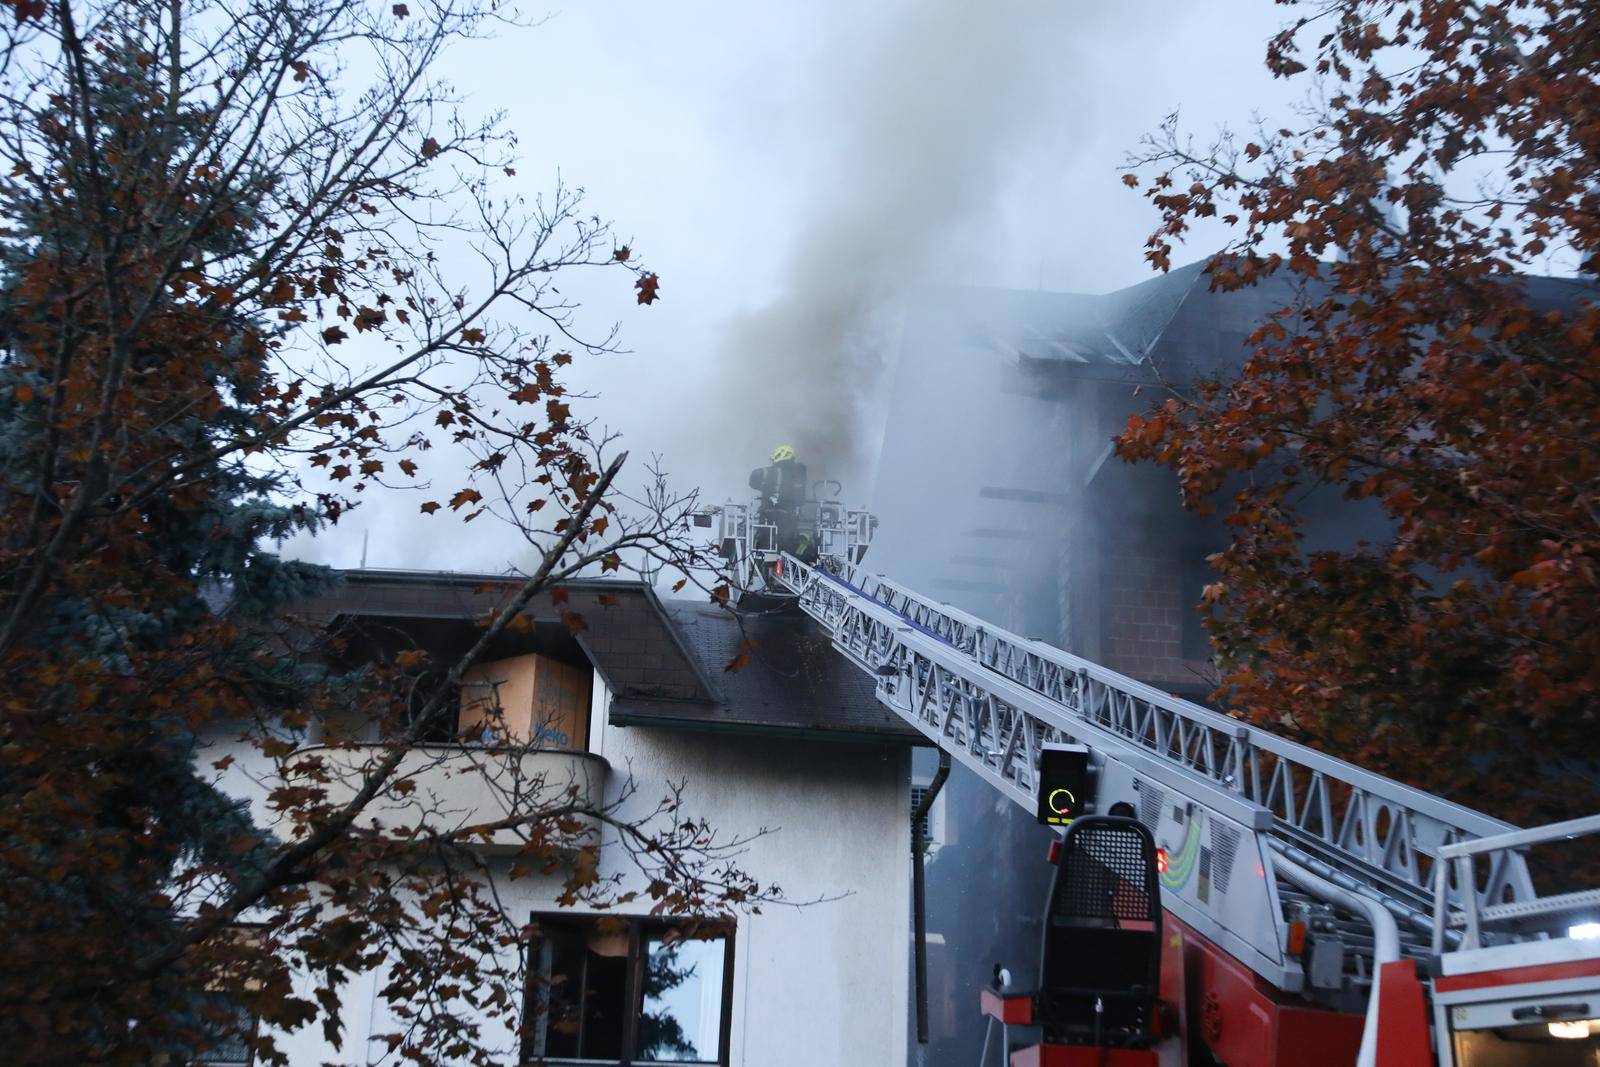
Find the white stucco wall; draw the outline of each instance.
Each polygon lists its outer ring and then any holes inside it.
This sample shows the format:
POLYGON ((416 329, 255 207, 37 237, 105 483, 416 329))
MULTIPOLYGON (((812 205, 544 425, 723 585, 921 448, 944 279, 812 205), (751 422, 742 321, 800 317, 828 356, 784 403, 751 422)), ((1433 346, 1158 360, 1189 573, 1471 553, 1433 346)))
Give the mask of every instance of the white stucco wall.
MULTIPOLYGON (((734 953, 734 983, 729 1064, 739 1067, 902 1065, 907 1056, 909 894, 909 752, 899 747, 804 740, 791 736, 747 736, 608 725, 604 718, 608 695, 596 676, 590 748, 608 760, 607 800, 620 796, 630 773, 638 790, 632 804, 652 807, 670 782, 685 781, 684 811, 710 817, 720 836, 750 835, 764 828, 775 832, 752 843, 740 864, 764 885, 780 885, 787 898, 805 906, 768 906, 758 915, 738 915, 734 953)), ((314 1026, 279 1041, 295 1065, 379 1063, 383 1048, 368 1045, 368 1035, 386 1029, 372 976, 361 976, 345 987, 346 1027, 342 1049, 329 1047, 314 1026)), ((516 919, 553 910, 551 885, 538 879, 503 880, 498 889, 516 919)), ((625 856, 610 846, 603 851, 602 873, 632 869, 625 856)), ((236 766, 227 777, 242 795, 259 794, 236 766)), ((512 1034, 500 1034, 507 1065, 517 1062, 512 1034)), ((647 912, 648 899, 626 911, 647 912)))
POLYGON ((605 726, 593 733, 613 770, 609 789, 619 789, 630 759, 641 802, 653 802, 665 780, 687 779, 686 808, 711 814, 720 833, 752 833, 764 826, 779 831, 753 844, 742 864, 765 884, 778 884, 792 900, 839 898, 798 908, 778 907, 739 919, 736 941, 731 1064, 752 1066, 792 1064, 837 1065, 904 1064, 909 975, 906 967, 910 895, 908 751, 854 744, 605 726))

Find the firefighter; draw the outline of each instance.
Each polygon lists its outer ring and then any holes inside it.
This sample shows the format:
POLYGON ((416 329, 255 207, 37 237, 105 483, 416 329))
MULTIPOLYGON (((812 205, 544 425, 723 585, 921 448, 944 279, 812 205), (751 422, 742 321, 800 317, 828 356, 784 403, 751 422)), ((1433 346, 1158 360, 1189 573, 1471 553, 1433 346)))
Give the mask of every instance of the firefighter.
POLYGON ((801 511, 806 499, 807 467, 797 460, 794 447, 781 444, 771 453, 769 466, 751 471, 748 485, 758 493, 758 518, 760 522, 774 526, 776 530, 776 547, 809 562, 807 557, 815 555, 814 532, 803 529, 801 511))

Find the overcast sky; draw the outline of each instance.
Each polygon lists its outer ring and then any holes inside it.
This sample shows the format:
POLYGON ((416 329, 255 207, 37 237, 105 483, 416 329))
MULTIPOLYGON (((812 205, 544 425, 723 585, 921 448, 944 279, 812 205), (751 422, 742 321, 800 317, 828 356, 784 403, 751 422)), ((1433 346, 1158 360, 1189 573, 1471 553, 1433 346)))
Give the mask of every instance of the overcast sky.
MULTIPOLYGON (((711 500, 745 496, 744 473, 785 441, 864 484, 877 446, 883 367, 893 353, 899 293, 949 284, 1103 292, 1148 278, 1141 250, 1155 215, 1118 177, 1125 155, 1174 108, 1197 134, 1287 112, 1290 88, 1269 78, 1261 64, 1265 41, 1285 16, 1270 0, 891 0, 774 5, 687 0, 674 4, 597 0, 550 13, 541 25, 456 49, 444 69, 476 114, 502 109, 519 142, 521 192, 535 194, 556 176, 586 189, 589 210, 610 220, 662 279, 660 302, 639 309, 622 274, 572 282, 596 331, 619 320, 628 353, 589 363, 577 382, 603 394, 585 409, 622 432, 635 457, 661 452, 677 484, 701 486, 711 500)), ((479 522, 465 528, 417 513, 418 496, 376 495, 321 538, 288 547, 293 553, 342 566, 356 565, 367 533, 371 566, 496 569, 528 562, 509 530, 479 522)), ((1200 257, 1217 236, 1203 234, 1178 261, 1200 257)))

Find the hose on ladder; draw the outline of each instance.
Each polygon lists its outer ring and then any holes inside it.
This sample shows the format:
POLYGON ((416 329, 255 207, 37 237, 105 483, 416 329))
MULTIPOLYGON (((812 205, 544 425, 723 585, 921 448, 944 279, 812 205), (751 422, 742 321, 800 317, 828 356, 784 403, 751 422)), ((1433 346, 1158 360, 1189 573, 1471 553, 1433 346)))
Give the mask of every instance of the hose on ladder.
POLYGON ((1322 878, 1279 853, 1273 860, 1277 872, 1303 890, 1324 902, 1367 916, 1374 933, 1373 973, 1357 1067, 1374 1067, 1378 1040, 1379 984, 1383 964, 1400 959, 1398 926, 1394 917, 1382 903, 1339 886, 1322 878))

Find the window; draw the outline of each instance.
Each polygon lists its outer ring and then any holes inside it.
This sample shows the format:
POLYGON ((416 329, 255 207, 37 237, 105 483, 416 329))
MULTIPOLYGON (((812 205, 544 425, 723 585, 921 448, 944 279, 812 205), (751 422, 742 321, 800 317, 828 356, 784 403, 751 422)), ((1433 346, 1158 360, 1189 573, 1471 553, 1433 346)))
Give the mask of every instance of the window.
POLYGON ((194 1064, 212 1067, 249 1067, 253 1062, 251 1046, 257 1020, 250 1010, 225 994, 208 994, 212 1001, 206 1008, 205 1029, 211 1046, 194 1058, 194 1064))
MULTIPOLYGON (((922 803, 928 791, 928 787, 920 786, 913 786, 911 792, 911 808, 913 823, 913 834, 916 830, 916 813, 918 808, 922 803)), ((931 806, 929 811, 925 812, 921 820, 921 839, 925 847, 932 842, 932 814, 931 806)))
POLYGON ((526 1062, 628 1064, 726 1064, 732 990, 733 928, 730 924, 605 916, 561 916, 534 916, 539 932, 530 945, 522 1059, 526 1062))

